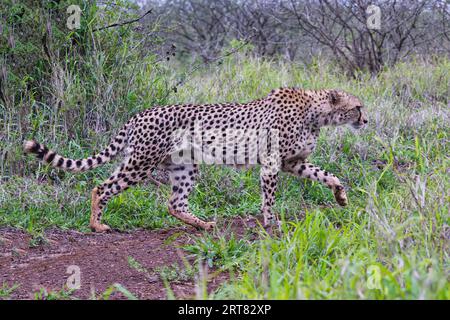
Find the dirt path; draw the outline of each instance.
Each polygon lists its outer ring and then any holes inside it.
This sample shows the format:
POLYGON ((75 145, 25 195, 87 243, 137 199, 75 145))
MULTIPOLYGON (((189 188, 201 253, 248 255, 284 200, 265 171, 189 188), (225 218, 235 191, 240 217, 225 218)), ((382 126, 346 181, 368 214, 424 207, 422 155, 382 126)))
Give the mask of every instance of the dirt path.
MULTIPOLYGON (((30 235, 16 229, 2 227, 0 231, 0 288, 3 282, 9 285, 17 284, 21 285, 12 292, 9 298, 20 299, 34 299, 36 293, 42 288, 55 292, 61 291, 67 280, 72 273, 67 273, 68 266, 78 266, 80 271, 81 288, 73 292, 71 297, 88 299, 95 295, 99 296, 114 283, 119 283, 137 297, 141 299, 167 299, 166 288, 159 274, 153 270, 166 266, 177 264, 183 269, 183 258, 186 254, 179 246, 191 242, 190 234, 195 232, 193 228, 187 227, 173 228, 169 230, 157 230, 153 231, 141 230, 128 233, 113 232, 108 234, 81 233, 74 231, 62 231, 58 229, 53 229, 46 232, 46 243, 30 247, 30 235), (146 274, 129 263, 130 256, 149 272, 146 274)), ((170 285, 173 292, 177 298, 190 298, 195 296, 195 279, 173 280, 170 285)), ((226 274, 215 274, 211 272, 208 281, 208 291, 214 290, 227 278, 226 274)), ((111 298, 119 299, 125 298, 120 292, 112 294, 111 298)), ((238 221, 234 228, 238 233, 242 232, 243 227, 238 221)))

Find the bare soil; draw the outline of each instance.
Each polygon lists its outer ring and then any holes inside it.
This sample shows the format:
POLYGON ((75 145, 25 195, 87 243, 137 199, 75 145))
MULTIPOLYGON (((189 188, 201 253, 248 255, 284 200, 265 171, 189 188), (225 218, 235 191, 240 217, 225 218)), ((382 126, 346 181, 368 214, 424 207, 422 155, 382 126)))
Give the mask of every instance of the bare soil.
MULTIPOLYGON (((44 289, 48 292, 59 292, 64 288, 71 273, 67 273, 69 265, 80 267, 81 288, 72 292, 70 298, 90 299, 94 297, 101 298, 102 293, 114 283, 119 283, 139 299, 164 299, 168 297, 165 285, 159 273, 154 271, 162 267, 177 264, 184 270, 183 258, 192 263, 194 262, 180 246, 190 243, 193 234, 199 232, 188 226, 166 230, 138 230, 126 233, 115 231, 105 234, 85 233, 52 229, 46 231, 43 243, 33 244, 31 236, 23 231, 6 227, 0 228, 0 289, 2 284, 12 285, 19 284, 18 288, 13 291, 8 298, 13 299, 35 299, 36 293, 44 289), (130 256, 149 272, 143 272, 129 263, 130 256)), ((197 281, 192 277, 189 279, 170 281, 170 288, 176 298, 187 299, 195 297, 197 281)), ((207 280, 208 292, 213 291, 228 278, 227 274, 209 270, 207 280)), ((242 218, 231 222, 233 231, 239 236, 245 232, 247 225, 242 218)), ((115 299, 122 299, 126 296, 116 291, 110 298, 115 299)))

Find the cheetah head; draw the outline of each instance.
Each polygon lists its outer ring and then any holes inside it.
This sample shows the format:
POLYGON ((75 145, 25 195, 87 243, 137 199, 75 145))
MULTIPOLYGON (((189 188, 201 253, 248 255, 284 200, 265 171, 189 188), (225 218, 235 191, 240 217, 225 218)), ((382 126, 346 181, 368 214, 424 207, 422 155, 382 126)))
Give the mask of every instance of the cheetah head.
POLYGON ((327 118, 329 118, 324 121, 334 125, 342 125, 349 124, 356 129, 362 128, 368 121, 365 114, 362 102, 356 97, 350 94, 340 90, 329 90, 328 92, 329 110, 327 118))

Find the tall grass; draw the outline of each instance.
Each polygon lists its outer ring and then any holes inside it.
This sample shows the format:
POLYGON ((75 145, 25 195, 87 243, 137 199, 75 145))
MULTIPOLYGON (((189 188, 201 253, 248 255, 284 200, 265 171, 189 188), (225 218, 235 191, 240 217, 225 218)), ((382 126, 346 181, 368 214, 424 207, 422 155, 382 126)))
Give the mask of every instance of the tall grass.
POLYGON ((95 29, 119 21, 137 18, 136 5, 129 1, 105 1, 101 4, 83 1, 50 1, 39 3, 33 0, 27 0, 19 2, 7 0, 0 4, 2 16, 7 23, 0 31, 0 164, 0 176, 3 180, 18 175, 26 176, 35 171, 36 166, 24 159, 21 147, 22 141, 33 137, 58 149, 74 154, 81 155, 103 146, 116 129, 121 126, 127 117, 154 104, 164 104, 170 89, 170 79, 167 75, 167 63, 162 63, 163 58, 154 51, 163 47, 157 35, 158 23, 147 23, 141 32, 136 32, 133 24, 99 30, 95 29), (66 26, 67 10, 68 5, 79 5, 83 11, 80 29, 69 30, 66 26), (64 141, 70 141, 69 146, 64 141))
MULTIPOLYGON (((404 62, 383 71, 375 78, 361 73, 357 79, 348 79, 331 63, 318 59, 308 66, 258 58, 245 52, 224 59, 221 63, 198 69, 176 92, 167 93, 167 82, 177 78, 177 63, 169 61, 159 69, 154 69, 150 60, 146 60, 143 67, 113 71, 108 79, 101 77, 106 67, 100 53, 89 58, 91 82, 87 85, 74 69, 61 65, 59 70, 61 106, 78 104, 81 111, 65 122, 56 117, 67 116, 63 108, 35 103, 36 112, 27 116, 33 125, 35 135, 61 152, 73 157, 86 156, 108 140, 109 134, 134 113, 153 104, 222 102, 233 101, 243 102, 263 97, 276 87, 293 86, 308 88, 339 88, 348 91, 363 99, 370 123, 365 130, 357 131, 346 128, 327 128, 321 133, 316 151, 310 161, 339 176, 348 190, 350 205, 345 208, 337 207, 328 189, 314 182, 300 181, 283 173, 277 195, 276 211, 285 221, 279 235, 254 242, 249 239, 226 241, 220 230, 211 237, 202 237, 186 249, 201 259, 237 274, 210 298, 319 299, 323 298, 406 299, 450 299, 449 240, 449 181, 450 59, 434 58, 404 62), (103 117, 108 119, 109 126, 78 126, 87 119, 102 121, 103 117), (128 81, 124 74, 133 74, 133 81, 128 81), (92 104, 89 110, 83 108, 87 101, 92 104), (71 124, 78 129, 70 133, 71 124), (89 134, 81 134, 85 128, 89 134)), ((2 175, 10 177, 0 182, 0 224, 22 228, 38 234, 50 226, 87 230, 89 210, 89 189, 106 177, 112 165, 81 175, 64 174, 27 160, 21 155, 16 110, 2 110, 3 150, 8 152, 8 159, 2 161, 2 175), (22 170, 23 177, 16 177, 13 163, 22 170)), ((203 167, 197 188, 191 198, 191 208, 200 217, 222 221, 229 217, 258 214, 260 203, 257 170, 237 171, 229 168, 203 167)), ((170 190, 166 186, 159 189, 143 185, 126 192, 110 201, 104 219, 114 228, 123 229, 169 227, 180 223, 167 215, 165 202, 170 190)))
MULTIPOLYGON (((321 133, 318 149, 311 160, 341 177, 349 190, 350 205, 344 209, 328 205, 333 202, 332 197, 325 188, 315 183, 299 182, 285 175, 278 196, 277 211, 287 219, 278 238, 269 237, 248 246, 247 253, 240 261, 242 274, 231 281, 215 294, 214 298, 324 299, 450 299, 449 230, 449 185, 450 60, 441 58, 408 61, 385 70, 375 78, 361 73, 358 79, 348 80, 331 64, 323 63, 319 60, 309 66, 296 66, 277 61, 247 58, 240 56, 197 76, 182 89, 176 98, 178 102, 246 101, 263 96, 273 88, 281 86, 296 86, 310 88, 342 88, 362 98, 368 113, 369 127, 362 131, 353 131, 346 128, 330 128, 321 133)), ((247 208, 250 201, 245 195, 239 203, 241 207, 247 208)), ((238 178, 245 182, 246 174, 240 174, 238 178)))

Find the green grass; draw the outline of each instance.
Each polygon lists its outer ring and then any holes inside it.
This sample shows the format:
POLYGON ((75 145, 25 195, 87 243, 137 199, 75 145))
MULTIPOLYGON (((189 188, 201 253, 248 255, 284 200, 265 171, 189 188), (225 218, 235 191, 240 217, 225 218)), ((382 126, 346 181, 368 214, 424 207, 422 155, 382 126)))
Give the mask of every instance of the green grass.
POLYGON ((196 237, 193 244, 183 246, 183 249, 187 252, 193 254, 198 260, 206 262, 209 268, 216 267, 225 271, 238 269, 242 267, 241 262, 242 258, 249 249, 250 247, 250 243, 246 237, 239 239, 233 233, 226 230, 217 235, 217 231, 210 234, 206 234, 201 237, 196 237), (226 233, 229 236, 225 236, 226 233))
POLYGON ((7 283, 3 283, 1 287, 0 285, 0 299, 6 300, 4 299, 9 299, 11 294, 20 286, 18 284, 8 285, 7 283))
POLYGON ((72 295, 74 291, 66 288, 62 288, 61 290, 57 291, 48 290, 44 288, 40 288, 39 292, 34 293, 34 300, 70 300, 74 299, 72 295))
MULTIPOLYGON (((241 239, 230 233, 217 231, 211 235, 204 234, 185 247, 187 252, 221 270, 232 272, 230 280, 208 298, 332 299, 450 299, 450 276, 449 253, 450 231, 449 132, 450 60, 442 58, 404 62, 384 71, 376 79, 362 74, 358 80, 348 80, 331 64, 319 60, 308 67, 237 55, 226 60, 221 65, 198 71, 186 84, 168 98, 168 103, 246 101, 262 97, 274 88, 287 85, 309 88, 340 88, 352 92, 365 102, 369 121, 368 129, 357 131, 346 128, 326 128, 321 134, 316 151, 310 160, 339 177, 348 190, 349 206, 341 208, 336 205, 330 190, 317 183, 301 180, 282 174, 278 190, 275 210, 284 220, 280 235, 253 241, 246 235, 241 239)), ((0 224, 24 229, 38 237, 49 227, 87 231, 90 205, 90 190, 107 177, 112 165, 81 175, 63 174, 27 159, 22 160, 32 173, 22 177, 12 176, 0 182, 0 224)), ((230 168, 203 167, 199 181, 190 203, 192 211, 202 218, 221 221, 235 217, 259 214, 260 201, 257 169, 238 171, 230 168)), ((125 192, 108 203, 104 219, 111 227, 121 230, 170 228, 180 223, 167 214, 166 203, 170 191, 168 187, 157 188, 152 185, 143 185, 125 192)), ((70 156, 85 156, 91 153, 89 148, 59 140, 59 151, 70 156)), ((161 273, 179 274, 169 268, 161 273)), ((17 148, 10 143, 8 150, 17 148)), ((105 138, 99 137, 96 145, 105 138)))

